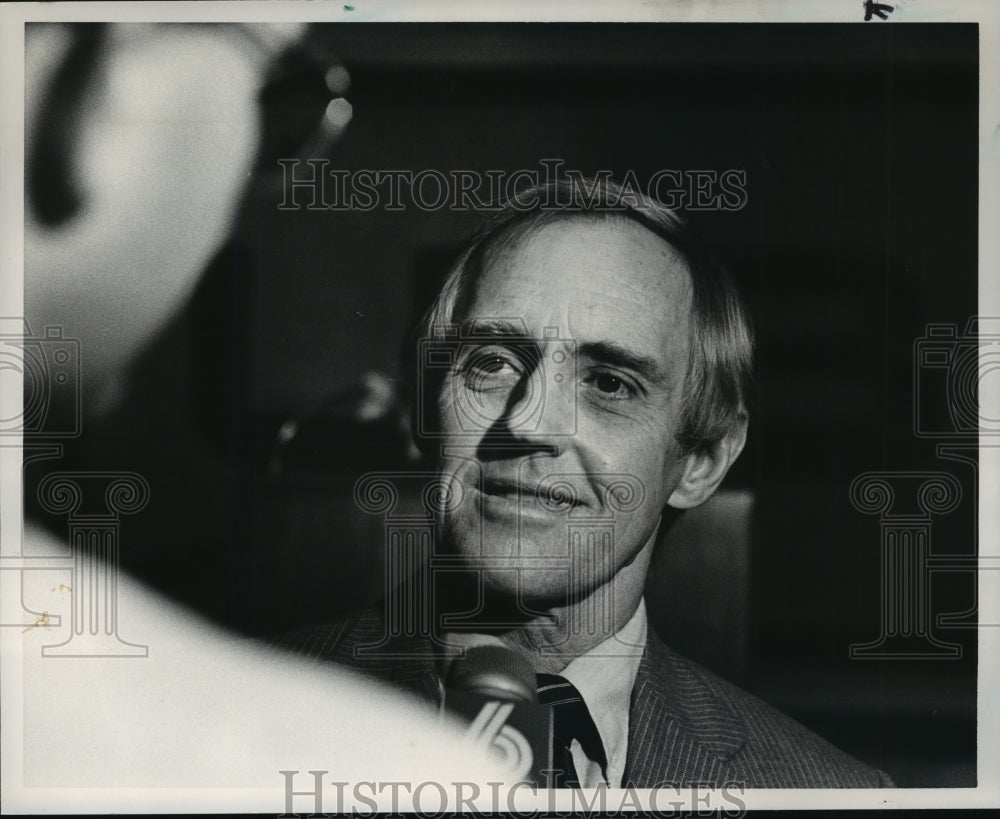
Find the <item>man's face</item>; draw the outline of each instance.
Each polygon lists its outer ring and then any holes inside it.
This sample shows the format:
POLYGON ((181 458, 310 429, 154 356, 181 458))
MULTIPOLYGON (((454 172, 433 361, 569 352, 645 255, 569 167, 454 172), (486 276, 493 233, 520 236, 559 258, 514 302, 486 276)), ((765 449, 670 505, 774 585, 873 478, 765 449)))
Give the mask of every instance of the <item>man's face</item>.
POLYGON ((678 253, 650 230, 623 218, 602 219, 567 217, 534 231, 488 261, 459 319, 464 329, 439 397, 443 475, 452 485, 455 504, 442 513, 443 538, 458 555, 478 562, 489 585, 537 605, 563 605, 568 596, 603 585, 649 547, 663 508, 683 474, 684 461, 677 442, 688 357, 691 301, 690 273, 678 253))

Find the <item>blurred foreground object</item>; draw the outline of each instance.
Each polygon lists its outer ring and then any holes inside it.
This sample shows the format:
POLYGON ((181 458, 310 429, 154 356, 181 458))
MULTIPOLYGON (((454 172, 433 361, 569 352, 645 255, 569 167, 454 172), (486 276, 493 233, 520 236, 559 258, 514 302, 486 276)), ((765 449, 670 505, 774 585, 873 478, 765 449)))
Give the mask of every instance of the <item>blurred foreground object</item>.
MULTIPOLYGON (((150 808, 149 795, 143 800, 127 789, 162 789, 159 805, 191 810, 203 808, 278 811, 284 804, 283 770, 301 771, 294 788, 307 791, 313 785, 309 770, 325 770, 324 782, 486 782, 498 773, 484 756, 461 742, 461 732, 396 693, 388 693, 342 669, 317 665, 218 629, 125 575, 119 575, 118 610, 123 638, 149 644, 147 657, 43 656, 42 647, 69 640, 73 594, 65 569, 26 572, 24 599, 34 609, 47 613, 47 620, 10 637, 4 663, 23 666, 24 791, 14 791, 18 783, 7 778, 5 804, 25 809, 66 810, 74 797, 69 789, 107 789, 95 794, 102 809, 150 808), (31 789, 49 789, 46 801, 32 801, 31 789), (215 793, 183 793, 185 788, 213 789, 215 793), (67 793, 65 804, 58 804, 60 790, 67 793)), ((66 549, 45 533, 29 527, 25 536, 26 554, 59 554, 66 549)), ((333 788, 327 788, 326 803, 333 809, 333 788)), ((311 798, 296 803, 311 809, 311 798)))
MULTIPOLYGON (((4 709, 5 752, 4 807, 35 811, 77 810, 81 789, 97 810, 201 809, 277 811, 287 803, 284 771, 302 771, 293 788, 307 790, 315 770, 325 771, 324 784, 379 778, 410 782, 485 780, 490 769, 435 717, 343 671, 310 664, 221 630, 94 557, 96 542, 69 554, 61 537, 28 523, 22 540, 19 527, 4 525, 5 545, 18 555, 55 564, 20 572, 20 594, 7 594, 3 604, 43 613, 32 626, 4 630, 4 709), (69 654, 61 649, 87 627, 92 635, 112 627, 127 650, 117 656, 69 654)), ((81 442, 97 454, 88 476, 116 467, 88 420, 112 408, 129 386, 126 373, 139 354, 182 309, 212 258, 227 241, 247 182, 264 152, 294 148, 296 134, 266 126, 268 110, 289 102, 298 80, 317 66, 294 55, 304 25, 45 25, 26 28, 26 146, 25 307, 28 323, 79 341, 84 417, 81 442)), ((311 150, 337 137, 350 119, 350 105, 335 98, 306 133, 311 150)), ((321 65, 326 96, 347 90, 347 74, 321 65)), ((147 551, 177 544, 151 541, 138 544, 147 551)), ((192 558, 185 569, 196 576, 204 569, 192 558)), ((174 517, 190 512, 174 498, 174 517)), ((8 503, 4 514, 17 515, 17 505, 8 503)), ((117 543, 107 556, 117 561, 117 543)))
MULTIPOLYGON (((26 27, 26 127, 25 310, 31 325, 61 325, 66 335, 80 339, 84 350, 84 406, 103 407, 113 400, 116 383, 139 350, 184 303, 210 260, 228 236, 246 186, 262 151, 299 149, 279 127, 265 134, 265 117, 282 99, 295 101, 295 81, 305 69, 294 47, 305 30, 305 24, 258 25, 138 24, 31 24, 26 27)), ((350 119, 350 105, 341 99, 330 102, 320 124, 310 123, 309 149, 337 138, 350 119)), ((347 88, 346 73, 327 68, 327 97, 347 88)))

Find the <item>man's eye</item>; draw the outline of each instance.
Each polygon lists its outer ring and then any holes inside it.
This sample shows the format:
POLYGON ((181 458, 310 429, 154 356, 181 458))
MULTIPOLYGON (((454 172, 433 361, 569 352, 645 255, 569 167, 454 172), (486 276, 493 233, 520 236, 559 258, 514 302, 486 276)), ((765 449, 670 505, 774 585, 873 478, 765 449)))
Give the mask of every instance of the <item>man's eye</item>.
POLYGON ((597 373, 590 377, 589 381, 592 386, 604 397, 615 399, 624 399, 632 397, 636 391, 622 378, 610 373, 597 373))
POLYGON ((483 357, 473 362, 472 368, 484 374, 495 374, 503 371, 505 367, 510 367, 509 361, 498 355, 492 355, 483 357))
POLYGON ((498 388, 521 377, 522 368, 519 361, 514 356, 502 351, 482 351, 471 355, 462 368, 468 386, 473 389, 482 390, 498 388))

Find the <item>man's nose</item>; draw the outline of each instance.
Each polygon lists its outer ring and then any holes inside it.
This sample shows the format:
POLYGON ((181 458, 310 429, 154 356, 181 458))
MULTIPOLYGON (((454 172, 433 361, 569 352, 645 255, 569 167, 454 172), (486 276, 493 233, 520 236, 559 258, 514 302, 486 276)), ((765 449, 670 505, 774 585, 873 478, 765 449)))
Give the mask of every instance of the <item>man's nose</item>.
POLYGON ((513 437, 540 443, 557 445, 568 437, 576 433, 578 396, 576 380, 567 367, 558 366, 559 362, 543 362, 526 376, 511 394, 502 420, 513 437))

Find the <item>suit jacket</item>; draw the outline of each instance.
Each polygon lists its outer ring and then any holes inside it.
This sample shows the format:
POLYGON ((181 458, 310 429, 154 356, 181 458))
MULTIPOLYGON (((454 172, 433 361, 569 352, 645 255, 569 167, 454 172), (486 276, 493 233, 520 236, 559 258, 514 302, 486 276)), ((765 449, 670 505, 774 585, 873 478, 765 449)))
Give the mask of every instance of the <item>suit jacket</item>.
MULTIPOLYGON (((651 629, 631 696, 627 758, 623 784, 641 788, 740 785, 749 788, 861 788, 892 787, 889 777, 848 756, 769 705, 666 647, 651 629)), ((282 638, 284 646, 315 659, 334 661, 403 690, 428 706, 437 707, 440 696, 439 676, 430 640, 421 637, 387 636, 381 610, 370 609, 337 621, 303 629, 282 638)))

